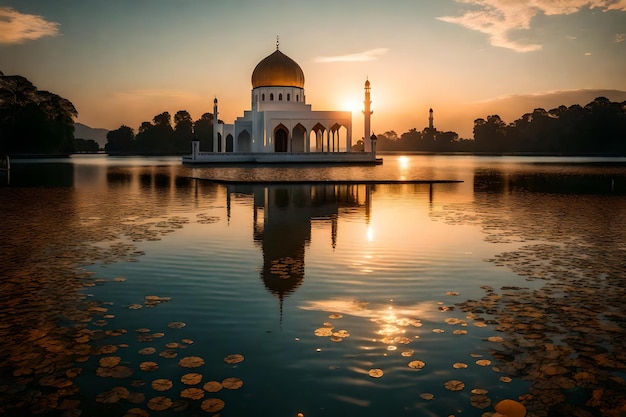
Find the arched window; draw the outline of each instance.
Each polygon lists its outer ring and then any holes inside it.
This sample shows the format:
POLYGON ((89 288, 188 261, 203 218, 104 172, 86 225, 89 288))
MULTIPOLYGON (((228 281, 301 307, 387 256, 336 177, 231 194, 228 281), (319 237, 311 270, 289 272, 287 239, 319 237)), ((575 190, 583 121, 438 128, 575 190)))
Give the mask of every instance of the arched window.
POLYGON ((290 101, 290 93, 287 93, 287 101, 290 101))
POLYGON ((274 99, 274 97, 273 93, 270 93, 270 101, 273 101, 274 99))
POLYGON ((262 101, 265 101, 265 95, 263 92, 262 97, 262 101))
POLYGON ((279 93, 279 97, 278 100, 281 101, 283 100, 283 96, 282 93, 279 93))
POLYGON ((296 101, 299 102, 299 95, 296 95, 296 101))

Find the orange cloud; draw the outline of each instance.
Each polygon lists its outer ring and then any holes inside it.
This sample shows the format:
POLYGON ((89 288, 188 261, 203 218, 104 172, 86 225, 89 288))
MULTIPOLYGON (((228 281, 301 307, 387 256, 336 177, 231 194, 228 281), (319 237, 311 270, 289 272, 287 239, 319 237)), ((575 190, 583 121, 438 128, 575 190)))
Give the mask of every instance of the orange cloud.
POLYGON ((47 36, 55 36, 59 34, 59 23, 47 21, 44 17, 36 15, 21 13, 10 7, 0 7, 0 44, 19 44, 31 40, 35 40, 47 36))
POLYGON ((530 52, 540 50, 543 46, 539 44, 523 44, 510 39, 509 35, 512 30, 530 30, 532 18, 538 14, 553 15, 573 14, 585 7, 598 8, 604 11, 614 10, 626 11, 626 0, 562 0, 558 1, 550 0, 455 0, 459 2, 478 7, 477 10, 468 11, 460 16, 444 16, 437 19, 447 22, 458 24, 468 29, 478 31, 489 36, 491 45, 510 49, 519 52, 530 52))
POLYGON ((336 56, 316 57, 313 61, 319 63, 342 62, 356 62, 377 60, 381 56, 388 52, 388 48, 378 48, 361 52, 350 54, 336 56))

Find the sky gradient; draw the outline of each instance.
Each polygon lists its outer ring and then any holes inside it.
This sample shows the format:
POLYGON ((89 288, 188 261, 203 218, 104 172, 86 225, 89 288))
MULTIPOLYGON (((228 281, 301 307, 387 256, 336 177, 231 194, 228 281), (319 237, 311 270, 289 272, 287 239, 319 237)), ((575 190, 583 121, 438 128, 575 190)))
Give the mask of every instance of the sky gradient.
POLYGON ((220 101, 220 117, 228 124, 250 107, 251 73, 258 62, 275 50, 276 36, 280 37, 280 50, 300 64, 304 72, 306 100, 316 110, 353 110, 353 138, 363 135, 362 103, 365 78, 371 81, 373 106, 372 127, 377 134, 391 129, 400 134, 414 127, 420 130, 428 125, 428 108, 434 108, 435 128, 454 131, 467 138, 472 136, 473 119, 497 113, 508 123, 537 107, 552 108, 562 104, 586 104, 601 94, 613 101, 626 101, 626 0, 401 0, 381 1, 232 0, 226 1, 198 0, 57 0, 0 1, 0 72, 25 76, 40 89, 51 91, 72 101, 80 114, 77 120, 92 127, 115 129, 124 124, 134 129, 163 111, 189 110, 194 120, 211 111, 214 96, 220 101))

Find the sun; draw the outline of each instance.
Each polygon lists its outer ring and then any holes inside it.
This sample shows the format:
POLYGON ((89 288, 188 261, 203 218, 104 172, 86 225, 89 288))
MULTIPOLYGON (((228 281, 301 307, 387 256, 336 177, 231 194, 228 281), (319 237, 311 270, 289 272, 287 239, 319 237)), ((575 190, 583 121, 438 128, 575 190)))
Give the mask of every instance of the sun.
POLYGON ((353 97, 346 97, 342 99, 340 106, 341 110, 347 111, 351 111, 353 114, 357 114, 361 112, 362 110, 362 103, 357 99, 353 97))

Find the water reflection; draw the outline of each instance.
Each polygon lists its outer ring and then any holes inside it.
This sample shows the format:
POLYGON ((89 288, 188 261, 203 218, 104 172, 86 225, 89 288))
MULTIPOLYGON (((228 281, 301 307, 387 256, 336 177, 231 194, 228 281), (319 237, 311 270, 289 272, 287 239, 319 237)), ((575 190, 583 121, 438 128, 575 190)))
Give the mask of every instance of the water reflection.
MULTIPOLYGON (((280 301, 282 319, 284 299, 301 285, 305 275, 305 249, 310 244, 312 223, 330 224, 330 240, 333 248, 337 245, 338 219, 341 213, 352 216, 360 216, 368 221, 371 211, 371 196, 374 186, 367 184, 363 185, 309 184, 284 184, 280 185, 230 185, 226 186, 228 195, 251 195, 253 199, 253 241, 261 247, 263 255, 263 266, 261 270, 261 278, 267 290, 276 296, 280 301)), ((230 212, 230 196, 228 202, 230 212)))

